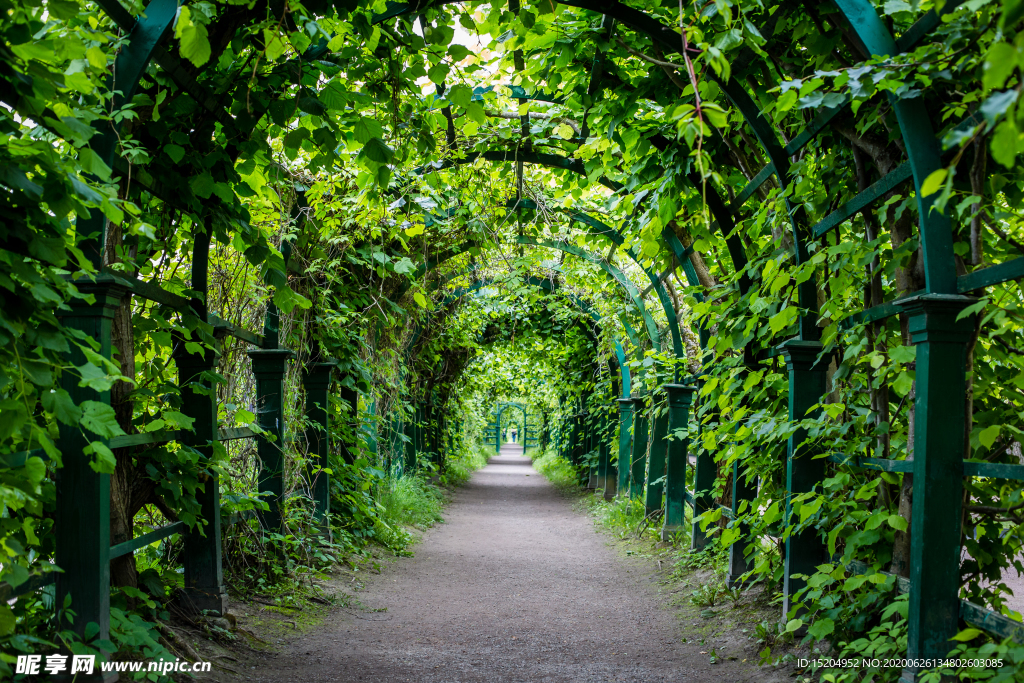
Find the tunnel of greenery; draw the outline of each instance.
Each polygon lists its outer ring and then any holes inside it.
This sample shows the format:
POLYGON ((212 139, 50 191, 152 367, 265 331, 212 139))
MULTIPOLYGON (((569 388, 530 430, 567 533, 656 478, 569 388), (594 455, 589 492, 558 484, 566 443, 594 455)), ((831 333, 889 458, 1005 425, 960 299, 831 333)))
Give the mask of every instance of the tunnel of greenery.
POLYGON ((159 625, 168 609, 223 614, 228 591, 254 591, 376 543, 404 549, 401 490, 465 478, 473 460, 515 427, 525 443, 570 466, 580 486, 641 502, 666 539, 697 552, 725 553, 729 587, 762 586, 779 601, 780 628, 834 656, 893 658, 902 664, 814 672, 830 680, 1024 679, 1024 629, 1007 581, 1024 571, 1022 411, 1024 379, 1020 278, 1024 277, 1021 72, 1024 63, 1022 0, 835 0, 831 2, 532 0, 396 3, 383 0, 3 0, 0 106, 0 293, 0 670, 10 674, 17 654, 55 652, 171 656, 159 625), (1003 668, 937 665, 947 656, 1003 660, 1003 668))

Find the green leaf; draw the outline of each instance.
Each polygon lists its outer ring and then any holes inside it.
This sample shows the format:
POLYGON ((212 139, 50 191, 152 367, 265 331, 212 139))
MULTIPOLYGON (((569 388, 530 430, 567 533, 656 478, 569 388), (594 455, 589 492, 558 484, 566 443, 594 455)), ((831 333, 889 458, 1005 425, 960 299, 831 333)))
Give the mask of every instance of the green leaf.
POLYGON ((985 449, 990 449, 997 439, 1001 431, 1002 425, 991 425, 980 432, 978 437, 981 444, 985 449))
POLYGON ((185 150, 177 144, 167 144, 163 146, 163 150, 174 163, 177 164, 181 162, 185 155, 185 150))
POLYGON ((67 425, 72 426, 77 425, 81 419, 82 415, 82 410, 75 404, 66 390, 61 389, 42 394, 42 405, 46 411, 53 414, 59 421, 67 425))
POLYGON ((175 411, 166 411, 161 414, 161 416, 166 422, 179 429, 191 430, 196 419, 175 411))
POLYGON ((235 422, 243 424, 250 424, 254 422, 256 418, 252 412, 245 409, 238 409, 235 414, 235 422))
MULTIPOLYGON (((16 626, 16 619, 12 609, 7 603, 0 603, 0 637, 5 637, 13 633, 16 626)), ((12 565, 16 567, 21 565, 12 565)))
POLYGON ((900 346, 893 348, 890 352, 890 357, 893 362, 902 363, 908 363, 915 360, 917 347, 915 346, 900 346))
POLYGON ((429 69, 427 73, 429 79, 436 84, 443 84, 450 70, 449 66, 443 62, 439 62, 429 69))
POLYGON ((817 640, 820 640, 833 633, 835 629, 835 624, 833 620, 828 618, 820 618, 815 620, 809 628, 807 632, 817 640))
POLYGON ((788 621, 784 633, 790 633, 795 632, 801 628, 804 624, 803 619, 796 618, 788 621))
POLYGON ((83 453, 87 455, 95 454, 97 456, 94 462, 90 462, 90 466, 96 473, 113 474, 116 468, 116 459, 111 449, 103 443, 99 441, 93 441, 88 446, 83 449, 83 453))
POLYGON ((101 437, 106 439, 125 434, 117 421, 115 412, 111 406, 97 401, 85 401, 81 404, 82 414, 80 425, 101 437))
POLYGON ((353 133, 356 141, 365 145, 373 138, 383 138, 384 133, 383 128, 379 122, 372 118, 361 116, 353 128, 353 133))
POLYGON ((204 199, 208 199, 213 192, 214 186, 214 181, 212 176, 209 171, 204 171, 201 175, 193 177, 190 181, 190 186, 194 194, 198 197, 204 199))
POLYGON ((311 132, 308 128, 300 127, 291 131, 284 137, 283 142, 284 147, 294 149, 300 148, 302 142, 310 137, 311 132))
POLYGON ((147 433, 154 432, 158 431, 162 429, 166 426, 166 422, 161 419, 157 419, 148 423, 144 426, 143 431, 147 433))
POLYGON ((368 159, 376 163, 383 164, 390 163, 393 158, 394 153, 392 149, 378 137, 373 137, 364 146, 363 151, 368 159))
POLYGON ((894 381, 892 386, 896 393, 902 397, 906 396, 909 392, 913 384, 913 380, 908 372, 905 371, 900 373, 894 381))
POLYGON ((1008 169, 1014 168, 1018 148, 1017 144, 1019 135, 1016 124, 1010 117, 1000 122, 993 135, 990 146, 993 159, 1008 169))
POLYGON ((1011 44, 1004 42, 999 42, 992 45, 985 56, 983 84, 987 90, 999 89, 1003 87, 1007 78, 1011 75, 1017 66, 1017 50, 1011 44))
POLYGON ((268 60, 273 61, 277 59, 284 53, 287 48, 286 44, 276 32, 264 27, 263 32, 264 41, 266 46, 266 56, 268 60))
POLYGON ((84 148, 79 150, 79 163, 84 171, 102 179, 107 182, 110 179, 111 169, 91 148, 84 148))
POLYGON ((467 107, 471 101, 473 93, 471 88, 461 83, 450 88, 445 95, 446 99, 453 104, 462 107, 467 107))
POLYGON ((208 37, 206 26, 192 22, 190 8, 186 6, 181 9, 175 29, 175 36, 180 42, 180 55, 187 59, 196 67, 203 66, 211 57, 211 48, 208 37))
POLYGON ((921 196, 926 197, 936 193, 943 185, 948 173, 948 169, 941 168, 934 171, 926 178, 921 187, 921 196))
POLYGON ((414 300, 420 307, 425 308, 427 307, 427 302, 425 296, 420 292, 415 292, 413 295, 414 300))
POLYGON ((952 637, 952 640, 960 642, 967 642, 973 640, 984 633, 981 630, 976 628, 966 628, 952 637))

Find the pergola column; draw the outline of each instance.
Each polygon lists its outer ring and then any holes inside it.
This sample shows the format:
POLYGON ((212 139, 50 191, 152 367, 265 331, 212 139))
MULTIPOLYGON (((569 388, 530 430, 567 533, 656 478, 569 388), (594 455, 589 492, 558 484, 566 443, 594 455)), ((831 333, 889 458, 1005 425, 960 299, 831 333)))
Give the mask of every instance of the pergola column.
POLYGON ((257 406, 257 423, 264 433, 257 437, 257 449, 261 465, 258 477, 258 491, 271 494, 265 499, 270 509, 261 514, 265 529, 277 533, 281 533, 283 520, 282 513, 284 481, 284 430, 283 395, 287 361, 294 355, 291 351, 284 349, 263 349, 248 352, 256 382, 257 406))
POLYGON ((305 413, 309 423, 305 431, 305 435, 308 451, 307 475, 310 483, 310 490, 314 505, 314 518, 322 533, 329 531, 329 476, 326 471, 329 467, 330 440, 328 398, 333 369, 337 366, 337 362, 318 362, 308 365, 303 376, 303 384, 305 391, 305 413))
POLYGON ((632 398, 634 409, 633 414, 634 422, 630 470, 629 497, 639 497, 644 491, 646 468, 649 420, 645 408, 645 400, 643 396, 632 398))
POLYGON ((634 407, 632 398, 615 399, 619 410, 619 431, 617 465, 617 484, 616 488, 617 493, 627 491, 630 468, 632 445, 632 434, 634 418, 634 407))
MULTIPOLYGON (((916 391, 914 399, 913 503, 911 524, 910 583, 908 614, 908 659, 944 658, 956 643, 949 639, 959 631, 959 605, 964 443, 966 426, 965 393, 966 346, 973 330, 971 318, 957 320, 958 314, 976 299, 953 295, 926 294, 901 302, 901 308, 909 315, 909 327, 916 350, 916 391)), ((913 680, 914 670, 904 670, 904 680, 913 680)))
MULTIPOLYGON (((789 420, 794 421, 818 417, 820 408, 810 412, 811 407, 819 403, 826 392, 826 361, 818 362, 823 345, 815 341, 790 340, 781 345, 786 361, 789 377, 789 420)), ((794 574, 812 575, 827 558, 826 548, 813 528, 791 535, 786 541, 783 594, 783 616, 790 614, 794 594, 805 586, 805 580, 796 578, 794 574)), ((786 525, 794 524, 792 500, 794 496, 812 491, 823 481, 825 459, 814 459, 815 451, 804 444, 808 437, 807 431, 801 428, 796 430, 788 439, 786 463, 786 525)))
POLYGON ((665 477, 669 415, 667 411, 659 412, 657 406, 652 402, 650 423, 651 437, 644 491, 645 508, 648 515, 662 508, 664 483, 657 483, 665 477))
POLYGON ((661 536, 664 541, 676 534, 684 531, 685 523, 686 489, 686 471, 688 463, 688 450, 689 436, 679 437, 679 432, 688 430, 689 420, 689 410, 696 387, 669 383, 665 387, 668 397, 668 434, 670 438, 667 445, 665 496, 665 513, 661 536))
MULTIPOLYGON (((93 457, 83 451, 93 441, 107 442, 97 435, 59 422, 59 443, 63 464, 56 476, 55 562, 64 572, 56 574, 56 604, 61 607, 68 596, 76 616, 73 623, 65 616, 61 625, 83 635, 88 622, 99 626, 98 637, 105 640, 109 634, 110 567, 110 474, 93 471, 91 464, 93 457)), ((125 293, 125 289, 97 277, 97 282, 76 282, 79 291, 95 298, 91 304, 80 298, 69 300, 69 311, 57 311, 65 328, 84 333, 99 343, 99 352, 106 359, 111 359, 111 335, 114 313, 125 293)), ((90 400, 110 405, 110 392, 80 386, 78 376, 65 370, 61 378, 62 386, 75 404, 90 400)), ((83 352, 73 343, 66 357, 69 365, 82 366, 88 362, 83 352)))

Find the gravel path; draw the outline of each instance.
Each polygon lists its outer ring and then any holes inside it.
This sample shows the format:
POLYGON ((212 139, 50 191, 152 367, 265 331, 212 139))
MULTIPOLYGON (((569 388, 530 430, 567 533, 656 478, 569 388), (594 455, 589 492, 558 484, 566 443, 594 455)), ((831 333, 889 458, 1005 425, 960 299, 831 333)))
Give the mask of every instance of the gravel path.
POLYGON ((358 597, 364 606, 387 611, 356 614, 340 610, 322 626, 253 670, 248 680, 274 682, 365 681, 369 682, 572 681, 766 681, 766 676, 752 665, 730 660, 712 665, 699 645, 681 643, 683 633, 677 619, 660 607, 645 569, 618 556, 587 517, 573 511, 570 503, 521 456, 521 446, 507 446, 455 494, 444 523, 427 532, 412 558, 401 559, 378 576, 373 576, 358 597))

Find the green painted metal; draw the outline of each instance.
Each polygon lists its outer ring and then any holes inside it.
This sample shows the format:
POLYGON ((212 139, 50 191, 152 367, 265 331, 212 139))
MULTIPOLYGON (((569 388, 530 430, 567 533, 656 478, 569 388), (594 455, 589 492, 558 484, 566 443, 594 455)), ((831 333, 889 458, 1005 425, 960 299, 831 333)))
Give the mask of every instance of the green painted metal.
MULTIPOLYGON (((712 492, 717 472, 713 453, 702 445, 697 451, 694 473, 693 494, 693 522, 691 530, 691 550, 703 550, 711 541, 711 535, 700 528, 699 516, 710 510, 715 509, 716 504, 712 492)), ((699 382, 698 387, 703 384, 699 382)))
POLYGON ((619 422, 619 434, 617 458, 617 481, 616 488, 617 492, 625 492, 628 486, 633 438, 634 406, 633 400, 627 396, 616 400, 618 406, 619 422))
POLYGON ((665 508, 664 520, 661 532, 661 539, 666 540, 685 531, 686 479, 686 471, 688 463, 689 425, 689 410, 697 388, 693 386, 674 384, 666 384, 665 388, 668 399, 667 434, 669 438, 666 457, 665 508))
POLYGON ((330 494, 329 485, 330 426, 329 422, 328 399, 333 370, 339 365, 336 361, 311 363, 303 372, 303 385, 305 392, 305 411, 308 422, 305 435, 309 459, 307 474, 311 494, 314 504, 313 518, 323 533, 329 531, 330 494))
MULTIPOLYGON (((96 472, 91 467, 92 458, 83 452, 96 435, 59 423, 58 446, 62 454, 63 465, 56 483, 55 542, 55 563, 65 571, 57 576, 56 605, 62 605, 70 597, 70 607, 76 614, 73 623, 65 611, 60 613, 63 627, 84 635, 88 623, 99 626, 98 637, 105 640, 109 635, 110 563, 110 475, 96 472)), ((111 359, 111 333, 114 314, 126 290, 101 276, 94 282, 84 281, 75 283, 82 295, 95 297, 92 304, 83 298, 68 301, 68 308, 56 312, 65 328, 81 332, 99 342, 99 353, 106 359, 111 359)), ((89 400, 110 404, 110 391, 99 392, 81 385, 73 372, 62 375, 62 385, 76 405, 89 400)), ((82 366, 88 361, 78 345, 72 345, 66 356, 69 365, 82 366)))
MULTIPOLYGON (((923 257, 927 293, 954 294, 958 292, 952 240, 952 231, 949 218, 937 210, 932 210, 938 195, 923 196, 920 186, 931 173, 943 167, 940 156, 941 148, 932 128, 924 102, 919 99, 898 99, 890 97, 902 135, 905 149, 912 169, 919 213, 919 235, 923 257)), ((869 54, 883 56, 898 54, 899 49, 872 5, 866 0, 835 0, 836 4, 869 54)))
POLYGON ((110 547, 109 556, 111 560, 126 555, 146 546, 175 534, 181 533, 187 529, 186 523, 178 521, 164 526, 125 542, 110 547))
POLYGON ((729 547, 728 556, 728 567, 726 577, 726 585, 730 588, 741 588, 745 586, 743 577, 754 568, 753 555, 759 545, 752 539, 750 525, 737 521, 741 513, 739 508, 742 502, 750 503, 755 499, 757 491, 756 480, 749 481, 738 460, 733 463, 732 472, 732 499, 730 507, 731 519, 730 526, 738 524, 740 529, 739 538, 729 547))
POLYGON ((736 196, 727 209, 734 214, 738 212, 746 202, 768 179, 776 171, 773 163, 769 162, 765 167, 760 170, 736 196))
MULTIPOLYGON (((826 372, 827 360, 818 361, 822 348, 821 343, 801 340, 791 340, 781 345, 786 361, 789 378, 789 420, 794 421, 817 417, 821 408, 810 409, 818 405, 826 391, 826 372)), ((824 478, 824 459, 813 457, 818 454, 805 444, 809 434, 805 428, 798 428, 787 441, 786 468, 786 519, 788 524, 796 524, 799 520, 793 513, 792 496, 813 491, 824 478)), ((783 616, 789 615, 794 608, 794 594, 805 586, 805 581, 793 575, 797 574, 810 575, 815 573, 815 568, 828 558, 823 542, 813 528, 799 533, 793 533, 786 540, 783 594, 783 616)))
POLYGON ((893 190, 912 176, 910 163, 904 163, 842 205, 823 219, 812 228, 813 237, 818 238, 871 205, 885 194, 893 190))
POLYGON ((1024 481, 1024 465, 967 461, 963 461, 963 472, 964 476, 984 477, 1024 481))
POLYGON ((914 495, 911 524, 910 591, 908 613, 908 659, 945 657, 955 644, 950 638, 958 632, 960 572, 960 538, 962 518, 963 475, 963 437, 966 425, 964 396, 966 391, 965 376, 966 345, 973 330, 972 319, 957 320, 958 313, 976 300, 969 297, 925 294, 903 303, 902 308, 909 318, 909 327, 917 352, 914 439, 914 495))
POLYGON ((864 469, 895 473, 913 472, 913 460, 895 460, 875 458, 859 456, 849 456, 842 454, 831 454, 826 459, 831 462, 842 465, 864 469))
POLYGON ((662 410, 660 405, 654 404, 651 410, 650 427, 651 433, 646 475, 644 485, 644 500, 647 514, 651 514, 658 510, 662 509, 664 502, 664 482, 666 471, 666 458, 669 416, 667 410, 662 410))
POLYGON ((1012 280, 1017 280, 1024 277, 1024 257, 1019 257, 1003 263, 977 270, 957 278, 957 292, 964 294, 989 286, 1012 280))
MULTIPOLYGON (((177 0, 154 0, 147 5, 140 19, 134 20, 126 45, 120 49, 115 60, 110 88, 114 93, 111 108, 116 111, 132 99, 138 87, 139 82, 161 41, 167 34, 176 16, 178 5, 177 0)), ((76 230, 79 235, 93 235, 81 243, 82 250, 96 268, 100 268, 105 247, 106 219, 100 211, 94 210, 88 217, 80 216, 76 222, 76 230)), ((99 135, 94 136, 89 146, 109 168, 113 168, 121 124, 111 119, 100 123, 99 135)))
POLYGON ((649 419, 646 407, 646 399, 641 394, 632 398, 634 408, 633 413, 633 429, 632 450, 630 455, 629 478, 629 496, 634 499, 642 496, 644 492, 649 436, 649 419))
MULTIPOLYGON (((262 512, 260 518, 265 529, 274 533, 281 533, 283 521, 282 513, 284 484, 283 430, 284 424, 284 380, 287 362, 294 354, 287 349, 272 348, 249 351, 259 404, 257 406, 257 423, 264 433, 257 437, 257 448, 260 461, 260 470, 258 476, 258 487, 260 492, 268 494, 265 499, 270 509, 262 512)), ((276 318, 276 309, 273 313, 276 318)))

